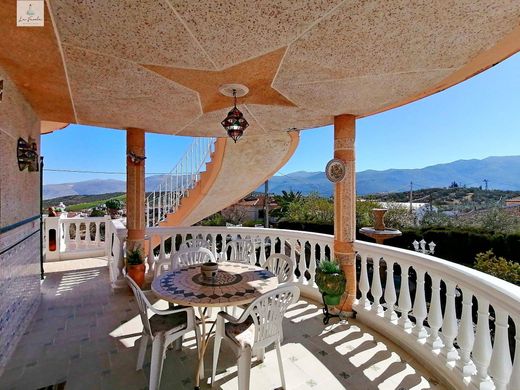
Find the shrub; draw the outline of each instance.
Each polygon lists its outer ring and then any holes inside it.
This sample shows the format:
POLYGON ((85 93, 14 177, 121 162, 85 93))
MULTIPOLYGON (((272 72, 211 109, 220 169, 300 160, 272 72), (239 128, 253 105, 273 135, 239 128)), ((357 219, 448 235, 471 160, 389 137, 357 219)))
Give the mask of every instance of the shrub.
POLYGON ((226 222, 225 219, 220 212, 218 212, 206 218, 199 223, 203 226, 225 226, 226 222))
POLYGON ((117 210, 121 210, 122 209, 124 204, 121 200, 117 199, 108 199, 105 204, 107 209, 117 210))
POLYGON ((90 214, 90 217, 100 217, 105 216, 105 212, 103 210, 96 208, 92 209, 92 210, 90 214))
POLYGON ((475 269, 505 280, 516 285, 520 285, 520 264, 510 261, 502 257, 497 257, 491 249, 486 252, 478 253, 476 257, 475 269))

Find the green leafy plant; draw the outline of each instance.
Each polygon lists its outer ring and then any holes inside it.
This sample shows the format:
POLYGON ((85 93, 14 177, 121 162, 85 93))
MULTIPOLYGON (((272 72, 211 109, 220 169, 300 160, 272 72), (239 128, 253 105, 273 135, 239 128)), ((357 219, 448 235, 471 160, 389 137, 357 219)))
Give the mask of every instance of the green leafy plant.
POLYGON ((315 277, 315 281, 320 290, 324 295, 324 302, 329 305, 335 305, 339 304, 341 296, 345 290, 346 279, 337 261, 331 260, 322 260, 319 265, 315 277))
POLYGON ((142 251, 140 246, 137 246, 137 247, 127 250, 126 264, 129 265, 138 265, 143 264, 144 260, 144 256, 142 255, 142 251))
POLYGON ((105 204, 107 209, 117 210, 121 210, 122 209, 124 204, 123 203, 120 199, 108 199, 105 204))
POLYGON ((520 285, 520 264, 506 259, 502 257, 497 257, 491 249, 486 252, 478 253, 476 257, 475 269, 505 280, 516 285, 520 285))
POLYGON ((319 269, 322 273, 329 274, 340 273, 341 271, 338 263, 334 260, 324 260, 319 263, 319 269))

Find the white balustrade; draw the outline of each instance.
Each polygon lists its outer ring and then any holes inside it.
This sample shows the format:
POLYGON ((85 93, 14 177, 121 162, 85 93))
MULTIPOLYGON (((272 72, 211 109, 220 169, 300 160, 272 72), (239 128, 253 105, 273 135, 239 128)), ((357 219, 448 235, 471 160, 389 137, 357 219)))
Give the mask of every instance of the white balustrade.
POLYGON ((59 217, 44 217, 44 234, 45 238, 44 243, 45 257, 46 261, 51 261, 73 259, 89 257, 102 256, 106 255, 106 244, 105 240, 107 227, 109 225, 110 217, 78 217, 68 218, 63 214, 59 217))
MULTIPOLYGON (((469 268, 422 253, 358 241, 355 244, 360 272, 358 286, 361 298, 354 306, 359 320, 373 327, 407 350, 437 373, 454 388, 487 390, 495 388, 507 390, 520 389, 520 287, 469 268), (369 286, 370 271, 366 263, 367 257, 387 262, 386 281, 382 303, 377 280, 369 286), (397 310, 402 313, 397 324, 394 316, 395 292, 395 281, 391 267, 396 262, 401 268, 401 279, 397 310), (380 305, 385 309, 383 315, 377 311, 380 305), (478 313, 473 308, 474 300, 478 306, 478 313), (515 357, 511 358, 512 348, 515 348, 515 357), (411 309, 411 295, 415 298, 411 309)), ((372 278, 379 278, 378 269, 374 266, 372 278)))
MULTIPOLYGON (((512 390, 520 389, 520 287, 472 269, 422 253, 364 242, 356 241, 354 246, 357 254, 359 299, 354 305, 358 320, 377 330, 412 354, 453 388, 476 389, 482 390, 494 388, 512 390), (393 273, 395 263, 401 268, 401 279, 393 273), (478 313, 474 312, 473 302, 478 305, 478 313), (516 343, 515 357, 510 356, 516 343), (381 277, 386 280, 382 286, 381 277)), ((220 253, 230 239, 251 239, 255 247, 255 259, 259 263, 275 251, 288 254, 293 262, 295 273, 293 281, 298 284, 304 296, 320 301, 321 296, 314 282, 317 263, 333 250, 333 237, 329 235, 297 231, 259 228, 193 226, 176 228, 151 227, 146 230, 147 237, 159 236, 160 245, 155 250, 150 247, 148 263, 149 273, 156 262, 167 259, 187 240, 197 238, 207 240, 209 248, 217 258, 224 258, 220 253)), ((113 283, 121 279, 122 261, 116 258, 124 254, 124 229, 117 230, 112 246, 114 270, 113 283)))
POLYGON ((153 227, 166 218, 169 213, 175 212, 178 208, 182 198, 188 195, 188 191, 195 187, 196 183, 200 180, 201 174, 205 169, 206 165, 211 159, 211 155, 214 150, 216 138, 196 138, 182 157, 172 170, 163 178, 161 182, 145 200, 146 218, 146 226, 153 227))

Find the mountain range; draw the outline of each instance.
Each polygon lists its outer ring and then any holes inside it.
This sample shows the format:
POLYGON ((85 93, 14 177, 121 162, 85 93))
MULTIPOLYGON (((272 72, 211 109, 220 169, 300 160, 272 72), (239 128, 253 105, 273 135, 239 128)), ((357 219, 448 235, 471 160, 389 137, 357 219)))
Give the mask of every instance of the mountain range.
MULTIPOLYGON (((419 169, 390 169, 381 171, 369 170, 358 172, 356 176, 357 193, 361 195, 386 192, 399 192, 409 190, 411 181, 414 189, 441 187, 449 187, 454 181, 460 186, 477 187, 481 186, 485 188, 485 179, 489 189, 514 190, 520 190, 520 156, 506 156, 504 157, 490 157, 483 159, 459 160, 449 163, 434 165, 419 169)), ((316 192, 324 196, 330 196, 333 191, 333 186, 327 179, 324 172, 312 172, 301 171, 283 175, 273 176, 269 181, 269 193, 280 193, 284 190, 298 191, 304 194, 316 192)), ((103 179, 96 179, 74 183, 52 184, 44 185, 44 199, 70 195, 88 195, 126 191, 126 184, 123 180, 103 179)), ((165 177, 160 175, 146 177, 146 191, 153 191, 165 177)), ((257 191, 264 190, 262 185, 257 191)))

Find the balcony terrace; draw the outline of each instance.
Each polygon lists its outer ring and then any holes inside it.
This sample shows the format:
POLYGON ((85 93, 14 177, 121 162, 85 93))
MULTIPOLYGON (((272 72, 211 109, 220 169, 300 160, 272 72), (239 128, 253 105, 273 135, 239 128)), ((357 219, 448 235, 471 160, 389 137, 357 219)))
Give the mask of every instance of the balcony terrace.
MULTIPOLYGON (((294 268, 293 282, 299 287, 302 299, 287 312, 283 350, 289 387, 412 389, 440 387, 474 390, 520 390, 520 287, 432 256, 356 241, 356 124, 359 119, 419 100, 466 80, 520 51, 519 1, 468 0, 451 2, 338 1, 330 0, 288 1, 200 1, 144 0, 137 2, 47 0, 34 7, 28 1, 6 1, 0 8, 0 369, 0 387, 29 389, 66 381, 66 388, 146 388, 148 370, 135 372, 135 340, 139 322, 123 276, 126 252, 146 248, 147 282, 152 281, 157 262, 166 261, 189 238, 203 238, 217 257, 231 238, 249 239, 255 248, 251 263, 260 264, 276 251, 287 254, 294 268), (42 166, 41 135, 66 128, 70 123, 118 129, 126 133, 126 220, 49 218, 43 221, 41 206, 42 166), (334 125, 334 152, 315 149, 334 158, 328 177, 334 182, 334 236, 295 231, 253 228, 211 228, 192 225, 244 197, 281 169, 296 150, 302 130, 334 125), (150 198, 145 195, 146 136, 150 132, 198 138, 150 198), (319 261, 329 258, 337 260, 347 281, 340 308, 349 321, 325 327, 320 321, 319 294, 314 278, 319 261), (238 143, 239 121, 222 128, 227 111, 237 108, 250 125, 238 143), (42 248, 46 250, 47 279, 40 285, 42 248), (78 270, 59 268, 72 258, 84 258, 78 270)), ((169 352, 162 386, 191 387, 195 371, 193 338, 187 339, 182 353, 169 352)), ((272 388, 270 365, 272 350, 264 362, 253 367, 253 387, 272 388)), ((219 373, 220 387, 236 388, 236 379, 219 373)), ((223 366, 234 366, 228 356, 223 366)))
MULTIPOLYGON (((156 263, 168 258, 182 243, 191 238, 205 238, 216 255, 228 239, 250 238, 255 244, 255 262, 261 262, 273 250, 285 252, 295 264, 293 281, 300 287, 303 298, 289 309, 284 324, 283 356, 289 388, 365 388, 369 389, 488 388, 514 389, 518 380, 519 340, 516 332, 520 311, 520 288, 490 276, 428 255, 370 243, 356 242, 358 292, 354 307, 358 316, 344 321, 332 320, 330 325, 323 325, 320 296, 313 279, 317 262, 330 255, 332 236, 306 232, 260 228, 212 227, 193 226, 185 228, 147 228, 148 240, 155 236, 160 245, 148 255, 149 281, 156 263)), ((122 256, 124 252, 126 230, 122 221, 99 218, 70 219, 61 217, 46 219, 46 238, 49 228, 57 228, 60 239, 55 249, 65 258, 81 257, 90 248, 104 248, 105 257, 45 262, 47 277, 42 285, 43 300, 29 328, 23 336, 0 381, 14 388, 32 388, 67 381, 67 388, 145 388, 149 369, 135 372, 136 352, 134 344, 142 329, 135 302, 122 278, 122 256), (90 230, 90 237, 79 229, 80 224, 106 229, 103 235, 90 230), (70 229, 70 224, 78 224, 78 230, 70 229)), ((196 358, 193 335, 186 339, 182 352, 170 351, 165 362, 162 386, 191 387, 196 358)), ((274 351, 269 351, 264 363, 253 363, 252 388, 273 388, 279 378, 269 370, 276 365, 274 351)), ((218 377, 218 387, 236 388, 236 363, 227 350, 218 377)), ((206 355, 205 386, 211 367, 211 345, 206 355)), ((167 303, 154 299, 159 308, 167 303)))
MULTIPOLYGON (((147 389, 149 370, 149 348, 144 370, 136 372, 137 347, 142 327, 133 296, 125 289, 111 290, 106 257, 45 263, 47 276, 42 285, 42 301, 39 308, 0 379, 3 389, 36 389, 66 381, 65 389, 147 389)), ((302 299, 288 310, 284 324, 285 336, 282 351, 288 389, 341 389, 345 388, 366 389, 445 389, 415 358, 394 343, 357 320, 350 319, 344 324, 332 320, 330 325, 323 326, 320 304, 302 299)), ((161 389, 193 389, 193 372, 197 361, 193 333, 185 339, 182 351, 169 351, 164 364, 161 389)), ((252 362, 251 389, 276 388, 280 384, 273 350, 267 352, 263 363, 252 362)), ((237 386, 236 363, 230 350, 224 349, 217 374, 216 388, 233 389, 237 386)), ((210 375, 212 353, 208 353, 205 360, 206 378, 210 375)))

